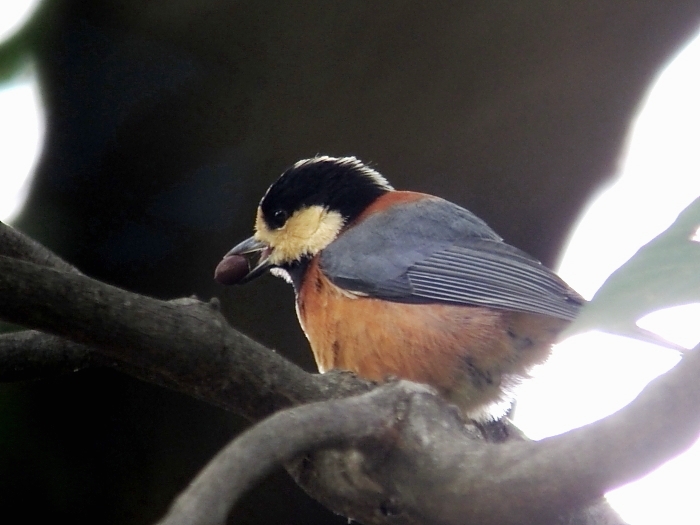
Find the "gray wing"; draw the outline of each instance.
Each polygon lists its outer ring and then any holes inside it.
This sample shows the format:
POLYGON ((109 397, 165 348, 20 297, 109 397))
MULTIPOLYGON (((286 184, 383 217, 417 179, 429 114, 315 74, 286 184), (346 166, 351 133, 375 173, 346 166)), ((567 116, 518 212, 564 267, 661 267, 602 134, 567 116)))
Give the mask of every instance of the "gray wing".
POLYGON ((529 255, 507 244, 480 219, 467 210, 442 199, 430 197, 425 199, 395 206, 380 214, 373 215, 344 233, 321 253, 320 267, 333 283, 348 290, 392 301, 422 303, 451 303, 489 307, 542 314, 569 320, 576 316, 584 300, 555 274, 529 255))

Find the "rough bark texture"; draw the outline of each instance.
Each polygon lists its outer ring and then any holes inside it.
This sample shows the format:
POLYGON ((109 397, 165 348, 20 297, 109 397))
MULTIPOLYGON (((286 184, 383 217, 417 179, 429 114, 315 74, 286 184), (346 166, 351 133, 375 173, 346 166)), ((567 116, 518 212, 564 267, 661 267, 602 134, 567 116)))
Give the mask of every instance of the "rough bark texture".
MULTIPOLYGON (((0 318, 52 334, 7 334, 0 339, 0 351, 31 354, 35 343, 64 350, 59 361, 81 363, 92 350, 110 361, 114 367, 230 409, 258 421, 284 408, 313 403, 280 415, 243 435, 233 446, 235 457, 259 440, 263 446, 262 469, 256 474, 251 463, 244 469, 260 477, 275 463, 299 457, 288 464, 289 471, 303 488, 334 511, 367 524, 450 524, 621 523, 598 500, 606 491, 646 473, 690 445, 700 432, 700 383, 694 380, 700 371, 700 352, 692 351, 674 369, 652 382, 633 403, 607 419, 537 443, 521 439, 513 428, 510 438, 494 444, 476 425, 465 423, 457 411, 431 392, 402 383, 340 402, 332 400, 366 392, 374 387, 347 374, 312 375, 229 327, 214 306, 191 299, 165 302, 134 294, 70 271, 61 271, 0 255, 0 318), (284 420, 291 421, 289 439, 283 448, 274 446, 284 420), (313 433, 299 432, 305 424, 314 424, 313 433), (65 344, 63 337, 80 344, 65 344), (271 459, 269 450, 280 453, 271 459)), ((193 490, 219 501, 193 523, 219 523, 238 495, 228 481, 205 473, 205 481, 196 481, 193 490), (206 477, 216 483, 207 487, 206 477)), ((225 451, 209 468, 235 474, 230 455, 225 451)), ((0 227, 0 254, 7 229, 0 227)), ((175 516, 184 507, 179 503, 173 510, 175 516)), ((195 501, 187 493, 179 501, 195 501)))
MULTIPOLYGON (((268 185, 289 163, 316 154, 354 154, 378 167, 398 188, 425 191, 451 199, 478 214, 512 244, 552 265, 574 220, 592 194, 611 181, 634 114, 661 68, 700 26, 700 3, 696 0, 593 0, 585 3, 546 0, 448 2, 211 0, 204 2, 161 0, 53 0, 43 2, 37 19, 0 49, 0 68, 24 52, 36 66, 47 117, 45 141, 27 204, 15 224, 89 275, 122 288, 158 298, 220 296, 222 313, 240 330, 311 371, 313 360, 295 317, 289 288, 269 278, 243 290, 222 290, 210 278, 221 255, 250 232, 256 205, 268 185)), ((0 502, 8 513, 21 513, 30 521, 143 525, 159 517, 199 464, 248 423, 224 411, 102 369, 56 377, 53 373, 70 369, 71 343, 60 341, 53 368, 36 360, 4 367, 3 378, 53 377, 49 380, 1 385, 0 427, 15 430, 0 434, 0 502)), ((238 504, 236 523, 280 525, 344 524, 296 491, 285 475, 275 474, 238 504)), ((119 361, 113 348, 98 358, 138 376, 179 388, 169 375, 119 361)), ((271 394, 261 415, 290 400, 271 394)), ((76 357, 76 368, 97 363, 76 357)))

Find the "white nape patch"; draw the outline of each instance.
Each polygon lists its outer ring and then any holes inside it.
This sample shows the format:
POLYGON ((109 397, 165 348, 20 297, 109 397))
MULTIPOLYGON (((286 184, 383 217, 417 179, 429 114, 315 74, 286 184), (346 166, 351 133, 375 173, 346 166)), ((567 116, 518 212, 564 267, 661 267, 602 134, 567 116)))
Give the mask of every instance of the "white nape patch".
POLYGON ((354 156, 344 157, 318 156, 311 158, 301 160, 294 164, 293 168, 295 169, 319 163, 331 162, 341 166, 352 168, 358 173, 366 177, 378 186, 388 191, 394 191, 393 186, 388 182, 386 178, 377 171, 366 165, 354 156))

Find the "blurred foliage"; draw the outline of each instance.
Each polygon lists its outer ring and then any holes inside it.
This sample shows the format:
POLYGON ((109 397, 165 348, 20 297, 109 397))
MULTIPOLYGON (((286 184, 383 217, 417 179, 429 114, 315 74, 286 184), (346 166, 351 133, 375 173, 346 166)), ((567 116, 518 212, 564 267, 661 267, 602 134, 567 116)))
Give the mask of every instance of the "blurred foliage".
POLYGON ((11 81, 26 72, 31 63, 32 50, 34 38, 41 32, 41 28, 46 17, 46 10, 49 2, 45 0, 38 5, 31 16, 21 28, 0 44, 0 87, 5 83, 11 81))
MULTIPOLYGON (((659 67, 697 29, 700 18, 698 3, 631 0, 568 3, 534 0, 519 2, 294 2, 209 0, 45 0, 27 25, 0 47, 0 82, 16 77, 30 60, 35 64, 47 117, 45 144, 25 208, 14 225, 93 277, 136 292, 166 298, 191 295, 222 298, 222 310, 234 326, 311 370, 314 360, 294 315, 292 290, 280 280, 265 278, 249 289, 224 290, 212 280, 215 265, 236 240, 249 236, 257 203, 270 182, 291 162, 317 153, 354 154, 377 165, 396 186, 446 196, 484 218, 502 237, 546 263, 552 262, 583 202, 613 171, 633 113, 659 67)), ((74 523, 151 523, 209 458, 247 424, 231 414, 192 399, 109 371, 90 370, 41 381, 0 385, 0 504, 7 515, 22 515, 27 522, 69 519, 74 523)), ((310 500, 281 472, 252 491, 233 513, 232 523, 284 525, 346 522, 310 500)))
POLYGON ((5 83, 12 80, 25 71, 29 63, 29 55, 27 50, 26 43, 22 38, 13 38, 0 45, 0 87, 5 83))
POLYGON ((692 239, 700 226, 700 197, 682 211, 670 227, 638 250, 635 255, 609 276, 564 335, 571 335, 593 329, 634 337, 638 335, 636 322, 645 315, 658 310, 674 306, 700 302, 700 242, 692 239))

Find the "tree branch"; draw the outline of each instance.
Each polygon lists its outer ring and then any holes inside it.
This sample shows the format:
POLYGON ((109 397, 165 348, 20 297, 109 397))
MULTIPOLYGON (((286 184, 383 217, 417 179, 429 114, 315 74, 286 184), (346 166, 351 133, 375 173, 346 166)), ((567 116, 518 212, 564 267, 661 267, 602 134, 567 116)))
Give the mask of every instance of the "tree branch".
POLYGON ((135 367, 123 361, 105 356, 93 347, 68 340, 64 338, 32 330, 27 330, 0 335, 0 382, 8 382, 34 380, 96 367, 110 367, 141 380, 164 387, 180 391, 177 384, 157 371, 135 367))
POLYGON ((0 254, 6 256, 62 271, 74 273, 81 273, 76 268, 59 257, 41 244, 8 225, 0 221, 0 254))
POLYGON ((89 347, 60 338, 35 331, 24 331, 0 335, 0 382, 22 381, 32 379, 38 379, 80 370, 94 366, 106 366, 110 364, 101 354, 93 352, 89 347))
MULTIPOLYGON (((498 445, 486 442, 474 425, 465 425, 457 413, 436 395, 414 394, 407 406, 396 411, 402 415, 394 446, 313 452, 286 465, 299 484, 329 508, 365 523, 483 523, 600 523, 601 506, 571 515, 571 511, 591 503, 608 490, 641 475, 690 445, 700 429, 700 383, 695 380, 700 372, 700 353, 693 351, 673 370, 649 385, 639 398, 612 417, 566 434, 535 443, 513 440, 498 445)), ((193 300, 164 302, 130 293, 72 272, 58 271, 8 257, 0 257, 0 318, 45 331, 90 346, 122 370, 231 409, 256 421, 282 408, 362 393, 373 386, 346 374, 311 375, 229 327, 213 303, 205 304, 193 300)))
POLYGON ((244 335, 230 328, 218 310, 216 302, 206 303, 192 300, 178 301, 161 301, 125 291, 79 274, 61 272, 22 261, 0 256, 0 317, 8 321, 61 336, 93 347, 107 357, 140 369, 152 371, 178 390, 227 408, 254 420, 267 416, 282 408, 298 404, 366 391, 370 384, 356 381, 329 381, 308 373, 244 335))
MULTIPOLYGON (((569 523, 620 523, 619 519, 600 504, 574 515, 563 515, 562 509, 581 508, 595 501, 605 492, 642 475, 692 444, 700 431, 700 418, 678 418, 677 405, 688 408, 700 402, 700 385, 686 390, 683 383, 696 377, 700 369, 700 347, 671 372, 651 383, 630 405, 606 419, 540 442, 513 441, 503 444, 488 443, 451 413, 442 400, 422 387, 403 381, 351 399, 308 405, 280 413, 243 434, 221 452, 178 499, 160 525, 213 525, 222 523, 240 495, 277 464, 309 450, 317 451, 296 463, 315 464, 315 471, 326 475, 313 484, 340 487, 353 497, 343 510, 346 516, 357 517, 358 502, 375 501, 369 508, 362 508, 360 519, 366 523, 525 524, 569 523), (329 446, 354 446, 354 451, 317 452, 329 446)), ((344 508, 336 500, 331 508, 344 508)))
POLYGON ((379 388, 363 395, 344 399, 309 404, 279 412, 240 435, 219 453, 176 500, 160 525, 221 525, 240 496, 279 464, 291 460, 306 451, 346 445, 370 439, 370 447, 376 448, 381 441, 393 442, 397 435, 392 429, 401 424, 401 407, 408 404, 413 393, 427 391, 426 387, 404 381, 379 388))

